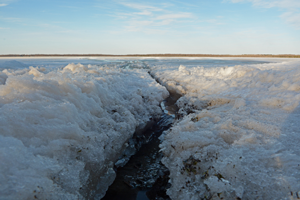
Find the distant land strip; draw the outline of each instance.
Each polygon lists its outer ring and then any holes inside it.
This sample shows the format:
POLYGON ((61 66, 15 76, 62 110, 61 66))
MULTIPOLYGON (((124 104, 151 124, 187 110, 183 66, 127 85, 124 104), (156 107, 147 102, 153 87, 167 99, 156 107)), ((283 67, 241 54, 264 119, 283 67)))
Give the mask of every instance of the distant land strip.
POLYGON ((101 54, 8 54, 4 55, 0 55, 0 57, 255 57, 276 58, 300 58, 300 55, 288 54, 244 54, 240 55, 220 54, 133 54, 121 55, 101 54))

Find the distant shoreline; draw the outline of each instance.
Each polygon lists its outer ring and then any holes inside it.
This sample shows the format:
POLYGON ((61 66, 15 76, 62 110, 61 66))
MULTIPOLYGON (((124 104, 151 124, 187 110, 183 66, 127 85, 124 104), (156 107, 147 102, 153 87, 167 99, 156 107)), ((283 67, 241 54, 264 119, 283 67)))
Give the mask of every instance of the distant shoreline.
POLYGON ((300 55, 288 54, 259 54, 245 54, 241 55, 219 54, 133 54, 121 55, 101 54, 7 54, 5 55, 0 55, 0 57, 252 57, 273 58, 300 58, 300 55))

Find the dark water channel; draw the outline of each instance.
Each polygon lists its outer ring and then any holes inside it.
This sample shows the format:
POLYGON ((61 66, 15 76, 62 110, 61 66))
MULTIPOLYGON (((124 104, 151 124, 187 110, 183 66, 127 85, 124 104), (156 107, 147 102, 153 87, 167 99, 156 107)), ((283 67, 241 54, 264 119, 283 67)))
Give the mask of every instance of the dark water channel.
POLYGON ((159 151, 160 140, 158 138, 162 133, 164 131, 171 127, 178 109, 175 104, 179 96, 172 95, 161 103, 161 106, 164 112, 159 120, 151 127, 144 132, 143 135, 148 135, 147 143, 142 145, 137 153, 133 155, 125 166, 119 168, 115 168, 117 176, 113 184, 111 185, 106 193, 106 196, 101 199, 105 200, 146 200, 159 199, 163 200, 170 199, 166 194, 166 190, 169 186, 168 182, 169 178, 169 170, 161 163, 162 155, 159 151))

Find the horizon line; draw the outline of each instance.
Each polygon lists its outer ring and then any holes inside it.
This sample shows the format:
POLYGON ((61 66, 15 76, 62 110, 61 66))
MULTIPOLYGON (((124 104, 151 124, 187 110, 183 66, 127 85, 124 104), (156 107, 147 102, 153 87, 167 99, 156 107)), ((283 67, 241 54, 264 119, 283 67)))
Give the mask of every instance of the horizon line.
POLYGON ((0 57, 69 57, 83 57, 87 56, 92 57, 271 57, 292 58, 300 58, 300 54, 175 54, 168 53, 164 54, 0 54, 0 57))

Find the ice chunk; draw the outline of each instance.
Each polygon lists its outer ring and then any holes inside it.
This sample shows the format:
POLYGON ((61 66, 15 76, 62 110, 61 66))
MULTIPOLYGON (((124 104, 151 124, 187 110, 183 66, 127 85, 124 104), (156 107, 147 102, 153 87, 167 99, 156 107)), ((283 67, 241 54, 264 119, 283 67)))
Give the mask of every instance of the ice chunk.
POLYGON ((5 73, 0 72, 0 85, 4 85, 6 81, 6 80, 8 77, 5 73))
POLYGON ((157 66, 151 70, 151 74, 164 85, 178 92, 180 87, 184 89, 184 95, 177 102, 180 118, 174 126, 161 137, 162 143, 160 147, 164 155, 163 162, 170 170, 170 179, 171 187, 166 193, 173 199, 296 199, 300 188, 300 174, 299 170, 300 160, 299 142, 300 138, 300 111, 299 104, 300 98, 299 87, 300 73, 300 60, 288 59, 284 62, 273 59, 274 63, 251 65, 244 65, 229 67, 197 67, 189 68, 181 65, 178 70, 179 63, 175 66, 157 66))
POLYGON ((160 102, 168 96, 168 91, 157 83, 145 70, 126 70, 115 67, 95 66, 91 65, 87 67, 80 64, 70 64, 62 69, 49 68, 45 69, 32 67, 18 70, 4 70, 0 74, 0 179, 0 199, 71 199, 100 198, 104 195, 107 188, 113 181, 115 174, 112 168, 123 150, 126 142, 131 138, 136 128, 145 125, 150 117, 161 115, 160 102))

